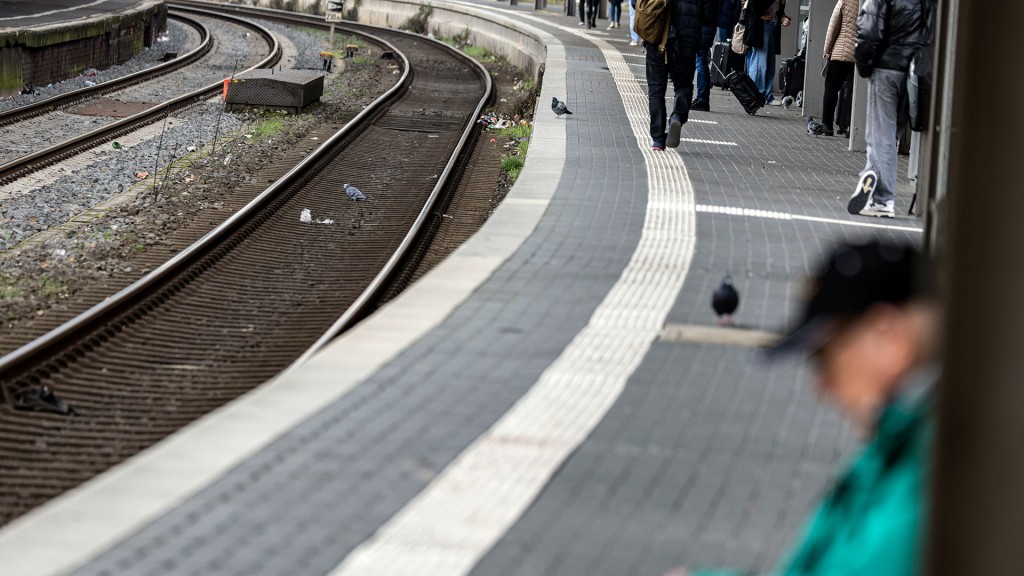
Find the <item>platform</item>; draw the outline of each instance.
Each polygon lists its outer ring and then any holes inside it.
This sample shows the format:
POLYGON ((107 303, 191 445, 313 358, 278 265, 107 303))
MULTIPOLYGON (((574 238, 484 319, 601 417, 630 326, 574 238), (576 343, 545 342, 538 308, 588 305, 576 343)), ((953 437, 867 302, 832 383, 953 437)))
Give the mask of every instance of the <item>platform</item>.
POLYGON ((126 61, 153 43, 166 24, 166 7, 163 0, 48 0, 44 1, 0 0, 0 97, 10 95, 27 86, 40 86, 74 76, 91 67, 102 68, 126 61))
MULTIPOLYGON (((659 575, 675 564, 768 571, 800 525, 805 512, 856 444, 853 429, 813 397, 806 366, 798 361, 766 364, 741 333, 679 329, 714 325, 709 295, 725 273, 731 273, 743 298, 736 319, 741 329, 776 332, 791 315, 803 275, 836 239, 874 235, 919 241, 921 222, 907 216, 883 222, 845 214, 845 203, 865 158, 838 139, 806 136, 799 112, 770 107, 749 117, 729 93, 713 88, 710 113, 693 112, 677 151, 650 150, 642 52, 629 44, 625 29, 586 31, 572 18, 487 2, 485 9, 512 25, 527 27, 547 45, 546 69, 526 168, 506 200, 477 235, 413 287, 306 364, 186 428, 159 445, 0 530, 4 576, 53 574, 426 575, 659 575), (552 96, 565 100, 575 115, 558 119, 546 107, 552 96)), ((897 195, 897 213, 905 215, 911 194, 904 183, 897 195)))

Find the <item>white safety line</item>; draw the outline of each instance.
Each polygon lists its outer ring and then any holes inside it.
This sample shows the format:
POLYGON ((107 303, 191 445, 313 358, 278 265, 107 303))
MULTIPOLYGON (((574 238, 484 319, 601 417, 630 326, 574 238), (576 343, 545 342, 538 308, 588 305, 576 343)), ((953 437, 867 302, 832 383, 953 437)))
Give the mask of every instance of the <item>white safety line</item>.
POLYGON ((690 118, 689 120, 688 118, 688 123, 697 123, 704 124, 717 125, 718 123, 717 121, 696 119, 690 118))
POLYGON ((696 205, 696 211, 700 213, 708 213, 757 218, 796 221, 802 221, 860 227, 916 232, 922 232, 922 228, 914 227, 882 224, 802 215, 773 211, 710 205, 696 205))
POLYGON ((714 145, 731 146, 738 146, 737 142, 723 141, 712 140, 689 138, 680 138, 680 142, 686 142, 706 144, 714 145))
MULTIPOLYGON (((556 26, 565 32, 589 39, 601 49, 612 74, 648 172, 648 204, 640 241, 628 265, 589 321, 528 392, 502 418, 468 447, 422 492, 332 572, 332 576, 381 574, 390 576, 417 575, 448 576, 465 575, 515 523, 570 454, 579 446, 606 414, 658 336, 689 269, 696 241, 693 190, 681 155, 650 150, 646 91, 629 69, 619 51, 603 41, 566 27, 556 26)), ((541 18, 516 13, 516 17, 552 25, 541 18)))
POLYGON ((96 0, 90 3, 67 8, 59 9, 27 15, 21 16, 6 17, 0 18, 0 21, 5 21, 46 16, 64 12, 79 10, 83 8, 95 6, 108 2, 110 0, 96 0))

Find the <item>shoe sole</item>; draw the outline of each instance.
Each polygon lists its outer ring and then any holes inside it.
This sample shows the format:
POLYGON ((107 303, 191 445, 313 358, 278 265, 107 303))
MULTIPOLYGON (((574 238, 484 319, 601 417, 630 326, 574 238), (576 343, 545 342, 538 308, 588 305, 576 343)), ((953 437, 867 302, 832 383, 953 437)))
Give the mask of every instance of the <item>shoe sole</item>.
POLYGON ((877 174, 873 171, 868 171, 860 180, 854 193, 851 197, 848 203, 848 212, 851 214, 861 214, 870 199, 877 182, 877 174))
POLYGON ((669 148, 677 148, 680 142, 681 127, 682 123, 678 120, 673 120, 670 124, 666 146, 669 148))
POLYGON ((876 211, 866 208, 859 213, 859 214, 863 216, 868 216, 884 218, 895 218, 894 212, 884 211, 876 211))

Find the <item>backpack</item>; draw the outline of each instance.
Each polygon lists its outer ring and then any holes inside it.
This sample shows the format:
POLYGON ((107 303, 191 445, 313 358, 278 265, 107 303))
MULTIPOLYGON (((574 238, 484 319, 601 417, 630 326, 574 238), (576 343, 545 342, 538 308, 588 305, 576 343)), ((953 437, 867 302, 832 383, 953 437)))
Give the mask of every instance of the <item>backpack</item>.
POLYGON ((670 8, 667 0, 638 0, 635 7, 634 30, 645 43, 659 47, 659 53, 665 54, 670 24, 670 8))

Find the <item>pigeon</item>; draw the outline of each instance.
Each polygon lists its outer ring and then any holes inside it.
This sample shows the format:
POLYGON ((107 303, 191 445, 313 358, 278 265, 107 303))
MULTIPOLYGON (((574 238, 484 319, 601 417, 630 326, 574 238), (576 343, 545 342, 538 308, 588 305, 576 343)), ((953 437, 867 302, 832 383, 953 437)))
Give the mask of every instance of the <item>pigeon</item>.
POLYGON ((716 321, 716 325, 721 325, 723 321, 723 317, 726 324, 731 325, 733 324, 732 316, 738 307, 739 303, 739 294, 733 285, 731 276, 727 273, 718 288, 714 292, 712 298, 712 307, 717 316, 716 321))
POLYGON ((346 194, 353 200, 365 200, 366 196, 357 188, 346 183, 347 184, 342 184, 346 194))
POLYGON ((560 101, 556 97, 552 97, 552 101, 551 108, 555 112, 556 116, 560 117, 565 114, 572 115, 573 113, 569 111, 565 103, 560 101))
POLYGON ((789 110, 793 104, 795 99, 791 96, 785 96, 782 101, 782 105, 785 110, 789 110))
POLYGON ((57 397, 47 385, 42 386, 31 386, 15 393, 15 397, 14 408, 21 410, 52 412, 64 415, 72 416, 76 416, 77 412, 63 400, 57 397))
POLYGON ((813 116, 808 116, 807 124, 806 128, 808 134, 814 134, 815 127, 818 123, 814 120, 813 116))

